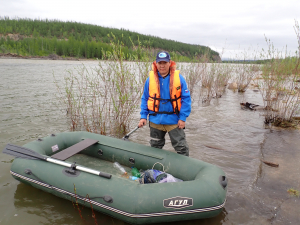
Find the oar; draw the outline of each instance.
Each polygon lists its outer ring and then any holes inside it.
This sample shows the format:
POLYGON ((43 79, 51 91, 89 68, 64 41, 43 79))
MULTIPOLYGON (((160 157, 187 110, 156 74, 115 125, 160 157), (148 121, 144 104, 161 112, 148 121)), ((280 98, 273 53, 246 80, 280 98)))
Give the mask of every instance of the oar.
POLYGON ((24 147, 16 146, 18 145, 7 144, 4 150, 3 149, 3 153, 11 155, 17 157, 29 159, 37 159, 45 161, 63 166, 75 169, 89 173, 106 178, 110 179, 112 175, 102 172, 84 167, 78 165, 65 162, 60 160, 54 159, 50 157, 46 157, 30 149, 24 147))
POLYGON ((139 128, 138 126, 135 128, 127 134, 121 139, 125 140, 128 140, 129 136, 139 128))

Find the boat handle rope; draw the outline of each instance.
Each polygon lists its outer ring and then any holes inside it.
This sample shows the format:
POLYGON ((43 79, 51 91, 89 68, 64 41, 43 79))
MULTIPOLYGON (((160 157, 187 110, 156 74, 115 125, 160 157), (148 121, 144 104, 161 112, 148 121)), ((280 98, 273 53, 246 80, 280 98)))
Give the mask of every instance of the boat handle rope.
POLYGON ((159 162, 158 162, 154 163, 154 164, 152 168, 153 171, 155 165, 158 164, 160 164, 163 168, 163 172, 165 172, 164 167, 165 166, 161 163, 159 162))
MULTIPOLYGON (((145 174, 146 173, 142 173, 141 176, 140 183, 143 184, 144 184, 145 174)), ((152 168, 153 171, 155 165, 158 164, 159 164, 163 167, 163 171, 165 174, 164 165, 162 163, 158 162, 154 163, 154 164, 152 168)))

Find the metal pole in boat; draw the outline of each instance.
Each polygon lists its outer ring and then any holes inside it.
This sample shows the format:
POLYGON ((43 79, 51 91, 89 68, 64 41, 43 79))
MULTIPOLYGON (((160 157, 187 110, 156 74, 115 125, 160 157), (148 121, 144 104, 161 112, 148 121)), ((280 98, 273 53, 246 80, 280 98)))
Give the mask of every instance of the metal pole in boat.
POLYGON ((127 134, 121 139, 125 140, 128 140, 129 136, 139 128, 138 126, 135 128, 127 134))
MULTIPOLYGON (((93 174, 99 176, 104 177, 110 179, 112 175, 110 174, 109 174, 95 170, 81 166, 77 165, 75 165, 75 169, 85 172, 93 174)), ((47 160, 46 161, 56 164, 71 168, 73 166, 71 165, 73 164, 69 163, 63 161, 57 160, 49 157, 45 159, 47 160)))

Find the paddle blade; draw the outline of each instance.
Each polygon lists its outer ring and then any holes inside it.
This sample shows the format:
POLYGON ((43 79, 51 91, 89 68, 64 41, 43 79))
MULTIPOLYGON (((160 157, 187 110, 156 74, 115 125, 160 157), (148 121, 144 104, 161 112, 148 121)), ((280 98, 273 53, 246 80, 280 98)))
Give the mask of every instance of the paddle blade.
POLYGON ((8 143, 3 151, 3 153, 17 157, 21 158, 32 159, 37 159, 46 160, 46 157, 45 157, 38 153, 30 149, 23 147, 15 145, 9 144, 8 143))

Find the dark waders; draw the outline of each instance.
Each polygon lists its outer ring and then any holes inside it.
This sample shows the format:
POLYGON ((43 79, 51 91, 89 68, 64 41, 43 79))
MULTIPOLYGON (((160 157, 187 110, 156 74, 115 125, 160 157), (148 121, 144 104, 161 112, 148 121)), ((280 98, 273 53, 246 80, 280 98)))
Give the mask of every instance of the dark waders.
MULTIPOLYGON (((177 153, 182 155, 189 156, 189 149, 188 145, 186 141, 185 134, 183 130, 184 129, 179 129, 178 127, 169 131, 168 133, 173 147, 177 153)), ((151 138, 150 143, 151 147, 159 148, 162 149, 165 144, 165 135, 167 131, 160 130, 152 127, 150 125, 150 136, 152 139, 151 138)))

